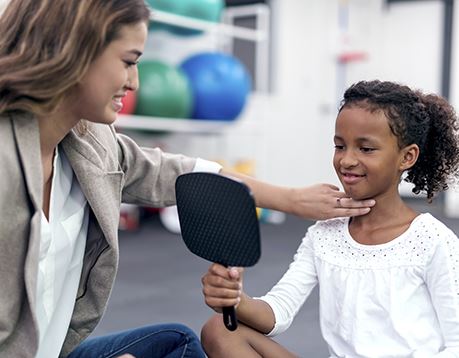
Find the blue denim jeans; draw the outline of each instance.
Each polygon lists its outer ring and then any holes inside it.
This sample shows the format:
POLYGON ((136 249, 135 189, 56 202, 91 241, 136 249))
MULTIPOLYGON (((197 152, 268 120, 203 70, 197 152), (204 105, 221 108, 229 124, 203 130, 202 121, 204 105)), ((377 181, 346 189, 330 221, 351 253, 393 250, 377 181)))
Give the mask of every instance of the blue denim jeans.
POLYGON ((127 353, 131 354, 137 358, 204 358, 206 357, 199 340, 195 333, 189 328, 181 324, 158 324, 112 334, 105 336, 90 338, 82 342, 67 358, 114 358, 127 353))

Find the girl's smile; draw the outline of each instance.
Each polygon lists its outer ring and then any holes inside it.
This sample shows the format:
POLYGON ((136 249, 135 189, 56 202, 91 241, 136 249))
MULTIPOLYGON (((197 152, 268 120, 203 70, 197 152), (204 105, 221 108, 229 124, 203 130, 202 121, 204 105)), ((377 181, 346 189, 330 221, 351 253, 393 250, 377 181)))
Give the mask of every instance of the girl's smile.
POLYGON ((353 185, 357 184, 361 181, 365 179, 366 175, 357 174, 349 172, 341 172, 339 175, 342 182, 348 185, 353 185))

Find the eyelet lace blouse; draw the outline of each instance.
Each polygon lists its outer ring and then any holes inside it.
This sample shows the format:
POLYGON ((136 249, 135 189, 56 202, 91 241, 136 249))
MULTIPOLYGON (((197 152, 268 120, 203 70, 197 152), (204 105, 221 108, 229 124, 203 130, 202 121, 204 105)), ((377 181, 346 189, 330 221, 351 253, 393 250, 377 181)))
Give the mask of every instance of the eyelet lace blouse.
POLYGON ((320 321, 322 333, 332 357, 459 357, 459 240, 453 232, 430 214, 421 214, 413 220, 408 230, 390 242, 379 245, 363 245, 356 242, 351 236, 348 229, 349 218, 342 218, 318 222, 309 228, 288 270, 277 284, 262 299, 270 305, 275 315, 276 323, 270 337, 286 330, 316 284, 320 285, 320 321))

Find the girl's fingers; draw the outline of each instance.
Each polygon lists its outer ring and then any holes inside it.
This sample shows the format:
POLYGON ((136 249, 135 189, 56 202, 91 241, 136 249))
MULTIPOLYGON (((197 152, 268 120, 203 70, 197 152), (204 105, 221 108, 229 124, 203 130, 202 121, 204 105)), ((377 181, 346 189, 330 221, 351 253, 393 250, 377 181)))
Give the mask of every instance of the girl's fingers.
POLYGON ((224 277, 228 277, 228 270, 225 266, 215 263, 209 267, 208 272, 211 274, 220 276, 224 277))
POLYGON ((208 285, 225 288, 236 289, 240 287, 242 279, 243 268, 233 267, 229 269, 221 265, 217 264, 212 264, 209 268, 207 273, 203 276, 201 280, 203 285, 208 285))
POLYGON ((210 307, 216 310, 216 311, 220 311, 219 309, 222 307, 237 306, 240 302, 240 297, 230 298, 225 298, 209 296, 205 296, 205 303, 210 307))
POLYGON ((207 297, 211 297, 225 299, 233 299, 239 297, 241 294, 241 290, 237 289, 227 289, 209 286, 204 286, 202 290, 204 295, 207 297))
POLYGON ((221 307, 232 306, 237 306, 239 303, 242 290, 242 275, 243 269, 235 267, 227 268, 218 264, 212 264, 209 268, 207 273, 202 278, 202 290, 206 304, 217 312, 221 312, 221 307))
POLYGON ((229 279, 218 276, 207 274, 202 278, 202 285, 222 289, 240 290, 241 288, 241 282, 238 280, 229 280, 229 279))

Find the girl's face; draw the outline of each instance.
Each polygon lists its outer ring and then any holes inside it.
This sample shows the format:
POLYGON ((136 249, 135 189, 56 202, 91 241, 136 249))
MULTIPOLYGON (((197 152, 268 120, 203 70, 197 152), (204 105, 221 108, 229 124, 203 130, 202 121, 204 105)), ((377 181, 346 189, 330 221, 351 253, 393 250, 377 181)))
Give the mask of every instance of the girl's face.
POLYGON ((115 120, 122 107, 121 100, 129 90, 136 90, 138 87, 138 79, 137 62, 144 49, 144 45, 147 37, 147 26, 143 22, 135 25, 129 25, 122 28, 118 37, 108 45, 102 53, 91 65, 88 71, 76 90, 75 96, 72 97, 71 109, 78 119, 85 119, 92 122, 112 124, 115 120))
POLYGON ((335 152, 333 161, 334 167, 346 193, 351 197, 358 200, 369 198, 377 199, 379 197, 394 194, 398 195, 398 186, 402 172, 406 169, 406 151, 399 149, 396 136, 391 131, 386 117, 382 111, 371 112, 357 106, 343 108, 337 118, 335 128, 335 152))

